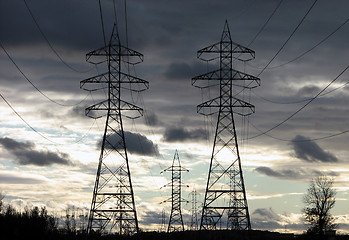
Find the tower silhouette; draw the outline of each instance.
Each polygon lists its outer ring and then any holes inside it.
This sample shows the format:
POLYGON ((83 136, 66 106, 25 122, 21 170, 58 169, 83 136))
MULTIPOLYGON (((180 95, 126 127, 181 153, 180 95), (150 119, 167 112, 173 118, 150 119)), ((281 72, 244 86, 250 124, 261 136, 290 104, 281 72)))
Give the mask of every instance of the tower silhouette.
POLYGON ((122 120, 122 116, 126 116, 129 118, 137 118, 143 114, 143 110, 137 106, 121 99, 121 90, 127 88, 132 91, 142 91, 148 88, 148 82, 123 72, 123 67, 128 67, 129 64, 136 64, 143 61, 143 55, 138 52, 121 45, 116 25, 114 25, 110 40, 108 45, 88 53, 86 56, 86 61, 96 64, 106 63, 107 71, 104 73, 82 81, 79 83, 81 88, 88 91, 104 90, 107 95, 107 99, 86 108, 86 115, 93 118, 99 118, 105 116, 106 120, 103 138, 100 143, 101 149, 91 205, 88 224, 88 232, 97 231, 127 235, 138 232, 138 224, 133 191, 123 124, 122 120), (128 114, 136 112, 136 114, 128 114))
POLYGON ((190 193, 191 199, 191 214, 190 229, 193 230, 198 230, 198 205, 197 196, 199 195, 196 189, 194 188, 192 192, 190 193))
POLYGON ((181 187, 184 186, 181 180, 181 171, 189 171, 181 166, 179 156, 177 150, 176 150, 173 161, 172 166, 164 170, 163 171, 163 172, 170 171, 172 174, 171 182, 165 185, 166 186, 171 186, 172 189, 172 193, 170 198, 168 199, 163 202, 167 202, 171 201, 171 210, 169 222, 168 227, 168 232, 180 231, 184 231, 184 227, 182 215, 181 210, 181 204, 182 202, 186 202, 181 196, 181 187))
POLYGON ((220 42, 211 45, 198 51, 197 57, 202 60, 207 61, 219 60, 219 69, 207 73, 196 77, 192 78, 192 85, 199 88, 207 88, 212 86, 211 81, 219 85, 219 96, 209 100, 197 106, 198 113, 205 115, 217 114, 217 121, 213 147, 208 176, 200 225, 200 229, 215 229, 220 228, 225 225, 227 229, 234 229, 249 230, 251 227, 240 157, 233 113, 246 116, 254 113, 254 106, 247 102, 238 98, 238 94, 234 95, 233 88, 240 89, 240 93, 246 88, 253 88, 260 85, 260 79, 237 70, 233 69, 233 59, 244 61, 248 61, 255 58, 255 52, 243 46, 232 41, 227 21, 226 20, 220 42), (211 53, 218 54, 218 58, 206 55, 211 53), (215 111, 206 112, 205 109, 214 109, 215 111))

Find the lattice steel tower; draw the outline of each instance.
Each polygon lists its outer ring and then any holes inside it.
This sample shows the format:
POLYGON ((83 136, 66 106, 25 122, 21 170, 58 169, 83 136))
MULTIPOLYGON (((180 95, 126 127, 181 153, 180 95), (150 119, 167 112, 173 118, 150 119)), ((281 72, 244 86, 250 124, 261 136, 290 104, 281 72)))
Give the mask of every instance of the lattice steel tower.
POLYGON ((190 193, 191 199, 191 212, 190 229, 193 230, 198 230, 198 205, 197 196, 199 195, 196 189, 194 188, 192 192, 190 193))
POLYGON ((172 172, 172 177, 171 182, 165 185, 166 186, 171 186, 172 190, 172 192, 171 197, 163 202, 167 202, 171 201, 172 206, 170 216, 168 228, 168 232, 180 231, 184 231, 184 227, 182 215, 181 210, 181 203, 183 202, 187 202, 186 200, 182 199, 181 194, 181 187, 184 186, 188 186, 182 183, 181 179, 181 175, 182 171, 187 171, 188 173, 188 170, 182 167, 181 166, 179 156, 177 150, 176 150, 173 161, 172 166, 164 170, 163 172, 168 171, 172 172))
POLYGON ((88 91, 94 91, 103 89, 107 95, 107 99, 86 108, 86 115, 95 118, 106 117, 105 129, 101 146, 101 150, 91 206, 88 225, 88 232, 97 231, 127 235, 138 232, 138 224, 128 158, 127 149, 123 127, 122 115, 131 118, 135 118, 143 115, 143 110, 137 106, 121 99, 121 90, 127 88, 132 91, 142 91, 148 88, 148 82, 123 72, 123 67, 128 68, 128 64, 136 64, 143 61, 143 55, 138 52, 121 45, 116 25, 114 25, 111 37, 108 45, 87 54, 85 59, 89 62, 97 64, 103 63, 107 63, 107 72, 85 80, 80 83, 81 88, 88 91), (128 112, 135 112, 138 114, 128 116, 128 112))
POLYGON ((212 154, 210 164, 206 189, 200 226, 200 229, 212 229, 223 228, 232 229, 247 230, 251 229, 248 207, 240 158, 236 131, 233 113, 241 115, 251 115, 254 111, 254 106, 249 103, 238 98, 238 96, 233 94, 233 87, 235 91, 240 88, 240 93, 245 88, 253 88, 260 85, 260 79, 255 77, 233 69, 233 59, 244 61, 248 61, 255 58, 255 52, 247 48, 232 41, 227 21, 226 21, 220 42, 209 46, 198 51, 197 57, 202 60, 209 61, 217 59, 217 57, 205 57, 206 54, 218 54, 219 65, 219 69, 196 77, 192 78, 192 83, 195 87, 204 88, 210 87, 213 81, 219 85, 219 96, 209 100, 197 106, 198 113, 205 115, 218 114, 212 154), (208 113, 204 109, 212 109, 216 110, 208 113))

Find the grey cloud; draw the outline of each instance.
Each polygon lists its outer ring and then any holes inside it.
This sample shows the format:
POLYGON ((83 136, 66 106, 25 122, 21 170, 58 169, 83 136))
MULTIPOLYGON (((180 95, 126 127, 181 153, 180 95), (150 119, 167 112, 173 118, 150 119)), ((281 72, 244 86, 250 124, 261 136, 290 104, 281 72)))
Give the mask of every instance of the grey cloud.
POLYGON ((145 117, 146 124, 150 126, 157 126, 162 125, 162 123, 159 119, 157 115, 153 112, 152 111, 148 111, 145 117))
POLYGON ((161 224, 162 215, 161 212, 149 211, 147 211, 143 217, 142 215, 142 220, 143 224, 161 224))
POLYGON ((270 230, 271 229, 286 229, 295 231, 304 230, 304 224, 302 223, 296 224, 287 219, 287 214, 279 214, 275 212, 272 208, 257 208, 251 215, 251 224, 253 228, 260 229, 270 230), (284 216, 286 219, 283 219, 284 216), (285 225, 285 221, 287 222, 285 225))
POLYGON ((169 79, 186 79, 189 81, 192 75, 193 77, 192 71, 189 65, 185 63, 172 63, 168 68, 165 73, 165 76, 169 79))
POLYGON ((212 65, 214 66, 208 65, 198 60, 191 64, 190 64, 183 62, 179 62, 173 63, 169 65, 165 72, 165 76, 167 79, 174 80, 186 80, 190 83, 191 78, 197 75, 199 75, 207 72, 209 67, 209 69, 214 68, 218 68, 218 66, 212 65))
POLYGON ((317 94, 321 89, 318 87, 314 85, 309 85, 305 86, 298 90, 298 95, 304 97, 311 97, 317 94))
POLYGON ((203 129, 197 128, 199 129, 187 130, 182 127, 168 127, 170 128, 166 128, 166 129, 163 136, 164 141, 171 142, 182 142, 196 140, 205 140, 207 137, 207 132, 203 129))
MULTIPOLYGON (((79 0, 75 2, 64 0, 62 1, 53 1, 49 3, 45 1, 28 1, 27 3, 41 29, 49 40, 56 50, 64 46, 70 45, 69 48, 88 49, 92 47, 91 43, 98 44, 98 40, 102 40, 99 35, 94 34, 90 34, 91 28, 98 28, 94 21, 99 18, 98 11, 90 11, 99 6, 95 3, 91 2, 86 2, 79 0), (89 18, 84 17, 88 12, 89 18), (86 21, 83 25, 81 21, 86 21)), ((24 2, 8 1, 1 1, 2 11, 0 25, 0 29, 5 32, 3 40, 5 44, 18 45, 24 45, 37 44, 38 42, 46 44, 44 39, 37 28, 24 2), (18 32, 26 36, 25 41, 15 36, 18 32)))
POLYGON ((275 213, 272 208, 266 209, 268 208, 258 208, 251 214, 256 215, 257 215, 256 217, 265 219, 270 220, 281 220, 280 216, 275 213))
MULTIPOLYGON (((127 149, 129 153, 140 155, 155 156, 159 155, 159 153, 158 146, 155 144, 145 136, 137 133, 127 132, 129 131, 124 131, 124 133, 127 149)), ((119 134, 113 134, 109 136, 108 136, 106 140, 107 142, 105 146, 105 148, 110 149, 114 148, 117 150, 122 148, 121 142, 121 138, 119 134)), ((102 143, 102 140, 100 140, 97 145, 97 147, 100 147, 102 143)))
POLYGON ((281 219, 279 215, 274 212, 270 207, 269 209, 263 208, 258 208, 253 212, 251 217, 252 221, 251 225, 252 223, 253 228, 264 229, 271 229, 282 228, 282 226, 279 222, 281 219))
POLYGON ((310 139, 301 135, 297 135, 292 141, 292 145, 296 155, 294 155, 298 158, 307 162, 338 162, 338 158, 331 153, 330 152, 326 152, 316 143, 312 141, 309 141, 310 139))
POLYGON ((82 117, 86 118, 85 111, 85 109, 89 106, 87 105, 83 106, 76 106, 72 107, 70 111, 69 110, 69 115, 72 117, 82 117))
POLYGON ((268 176, 283 179, 299 180, 306 179, 313 176, 320 176, 325 174, 329 176, 338 176, 339 174, 335 172, 324 172, 312 169, 292 168, 294 169, 281 169, 275 170, 268 167, 259 167, 254 170, 258 172, 259 173, 268 176))
POLYGON ((16 176, 8 174, 0 174, 0 182, 4 184, 39 184, 43 182, 45 181, 29 177, 16 176))
POLYGON ((21 165, 49 166, 54 164, 69 165, 73 164, 69 159, 69 155, 65 153, 58 152, 44 151, 35 150, 35 144, 31 142, 18 142, 10 138, 4 137, 6 138, 0 138, 0 144, 15 157, 15 162, 21 165))

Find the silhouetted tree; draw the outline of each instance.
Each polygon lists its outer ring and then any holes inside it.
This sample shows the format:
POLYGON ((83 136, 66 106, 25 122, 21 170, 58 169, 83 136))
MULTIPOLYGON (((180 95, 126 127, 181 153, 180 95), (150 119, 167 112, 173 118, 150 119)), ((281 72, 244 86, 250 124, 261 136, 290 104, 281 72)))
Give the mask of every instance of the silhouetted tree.
POLYGON ((3 204, 3 200, 4 196, 0 191, 0 213, 2 212, 3 204))
POLYGON ((38 240, 45 239, 52 239, 52 236, 57 233, 57 225, 54 217, 48 214, 45 207, 40 208, 36 207, 32 208, 25 207, 23 212, 18 211, 10 205, 6 205, 0 213, 0 227, 1 239, 34 239, 38 240))
POLYGON ((335 203, 335 198, 336 192, 333 186, 333 179, 326 176, 321 176, 312 180, 311 184, 307 190, 307 193, 304 197, 304 202, 306 206, 303 210, 305 217, 306 223, 309 224, 308 233, 324 235, 325 231, 334 230, 336 226, 334 223, 334 217, 330 214, 330 210, 334 207, 335 203))
POLYGON ((75 216, 76 216, 75 208, 73 207, 67 207, 66 212, 65 219, 64 224, 65 222, 65 230, 69 233, 76 233, 76 220, 75 216))

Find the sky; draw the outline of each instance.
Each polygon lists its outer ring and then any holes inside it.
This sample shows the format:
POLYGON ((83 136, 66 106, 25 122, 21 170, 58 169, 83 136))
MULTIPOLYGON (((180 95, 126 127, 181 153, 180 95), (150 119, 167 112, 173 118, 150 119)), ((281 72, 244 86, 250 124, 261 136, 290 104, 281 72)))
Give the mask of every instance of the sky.
MULTIPOLYGON (((171 165, 177 149, 182 166, 190 171, 182 174, 182 181, 190 186, 182 189, 183 197, 190 201, 194 188, 198 193, 198 205, 202 204, 205 190, 217 116, 207 117, 198 114, 196 106, 217 92, 197 88, 191 85, 191 78, 217 68, 217 62, 207 63, 197 59, 197 51, 220 40, 225 21, 228 21, 232 40, 255 51, 255 59, 245 63, 234 62, 234 68, 260 78, 261 86, 245 93, 244 97, 255 106, 255 113, 247 118, 235 117, 241 158, 252 228, 265 230, 287 232, 303 232, 306 228, 302 217, 303 197, 312 179, 321 175, 332 176, 337 193, 335 206, 332 211, 338 224, 338 233, 349 233, 349 138, 348 129, 349 91, 347 66, 349 53, 348 40, 348 1, 254 0, 183 1, 155 0, 127 0, 126 12, 124 1, 101 0, 102 13, 105 36, 109 39, 116 18, 121 42, 144 55, 144 61, 130 70, 135 76, 149 81, 149 89, 138 94, 123 91, 126 99, 144 108, 144 116, 135 120, 125 119, 124 124, 137 211, 140 227, 145 230, 160 230, 162 210, 165 210, 167 222, 170 209, 169 203, 160 203, 170 197, 170 189, 162 187, 171 180, 170 173, 159 173, 171 165)), ((97 0, 8 1, 0 0, 0 93, 2 97, 0 104, 0 190, 5 197, 4 201, 22 209, 26 206, 46 206, 49 211, 58 215, 67 208, 74 208, 86 213, 90 206, 105 121, 104 117, 96 120, 85 116, 85 108, 104 98, 103 92, 87 92, 80 88, 80 81, 101 73, 105 66, 86 63, 86 53, 104 46, 101 16, 97 0)), ((185 224, 190 224, 191 204, 182 203, 182 212, 185 224)))

